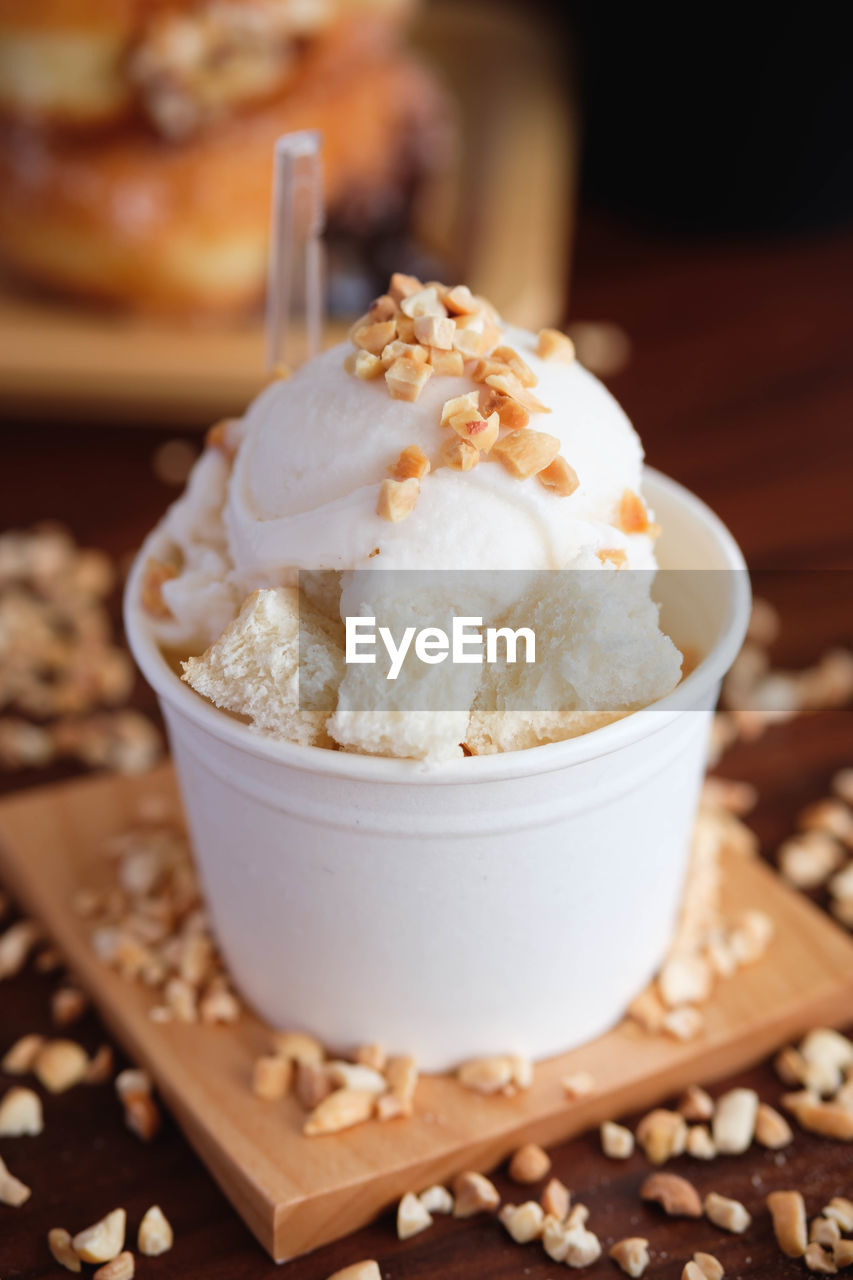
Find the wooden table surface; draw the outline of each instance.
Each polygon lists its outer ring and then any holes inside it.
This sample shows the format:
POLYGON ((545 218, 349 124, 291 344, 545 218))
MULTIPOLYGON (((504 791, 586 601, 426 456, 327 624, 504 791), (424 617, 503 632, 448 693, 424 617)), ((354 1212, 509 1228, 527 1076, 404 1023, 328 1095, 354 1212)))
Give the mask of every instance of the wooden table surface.
MULTIPOLYGON (((618 321, 633 339, 633 360, 610 384, 643 436, 650 462, 684 482, 712 504, 738 538, 767 595, 778 597, 785 614, 779 658, 793 664, 811 662, 831 643, 853 640, 853 466, 850 284, 853 280, 853 232, 796 242, 717 244, 660 242, 597 219, 581 229, 571 318, 618 321)), ((46 1101, 46 1129, 41 1137, 0 1141, 0 1153, 35 1192, 20 1211, 0 1207, 0 1277, 32 1278, 60 1274, 46 1251, 45 1234, 55 1224, 78 1229, 114 1206, 123 1204, 134 1222, 151 1202, 160 1202, 176 1229, 176 1247, 162 1259, 139 1261, 139 1276, 253 1280, 278 1274, 171 1124, 147 1147, 124 1129, 118 1104, 109 1089, 81 1089, 46 1101)), ((654 1257, 648 1276, 677 1280, 695 1248, 716 1253, 726 1266, 726 1276, 774 1280, 807 1273, 801 1264, 780 1257, 762 1203, 771 1188, 800 1187, 814 1213, 834 1194, 853 1194, 851 1148, 798 1133, 795 1145, 780 1156, 761 1150, 704 1165, 682 1159, 670 1167, 690 1175, 701 1191, 717 1189, 741 1199, 756 1213, 746 1237, 730 1237, 705 1222, 667 1220, 639 1202, 636 1191, 648 1167, 639 1155, 622 1164, 604 1159, 594 1133, 554 1151, 554 1170, 592 1210, 591 1224, 605 1242, 635 1233, 649 1236, 654 1257)), ((81 543, 129 554, 175 492, 154 477, 150 459, 163 431, 10 424, 4 429, 0 478, 4 527, 55 517, 67 522, 81 543)), ((291 1280, 319 1280, 352 1261, 375 1256, 387 1280, 553 1278, 559 1269, 536 1246, 520 1249, 494 1221, 445 1222, 403 1244, 397 1243, 390 1213, 367 1230, 286 1267, 291 1280)), ((825 792, 834 769, 853 761, 853 712, 848 709, 801 719, 727 755, 721 772, 757 783, 761 799, 751 820, 768 853, 791 828, 798 808, 825 792)), ((24 1032, 50 1030, 46 999, 56 981, 28 972, 0 987, 0 1039, 3 1047, 24 1032)), ((740 1078, 773 1102, 783 1089, 764 1064, 740 1078)), ((0 778, 2 790, 63 776, 59 770, 0 778)), ((103 1033, 91 1014, 73 1033, 94 1050, 103 1033)), ((605 1257, 585 1275, 617 1275, 605 1257)), ((500 1191, 517 1200, 521 1191, 500 1176, 500 1191)), ((139 687, 138 705, 151 707, 150 696, 139 687)))

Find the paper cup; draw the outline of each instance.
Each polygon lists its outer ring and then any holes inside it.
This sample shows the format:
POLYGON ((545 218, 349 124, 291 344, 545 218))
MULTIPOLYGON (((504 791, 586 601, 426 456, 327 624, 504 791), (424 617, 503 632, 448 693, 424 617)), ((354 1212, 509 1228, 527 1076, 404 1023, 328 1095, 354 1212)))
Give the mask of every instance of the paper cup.
POLYGON ((702 661, 671 695, 645 710, 576 739, 506 754, 464 759, 431 770, 418 762, 354 755, 272 741, 221 712, 182 683, 163 659, 139 604, 140 573, 152 546, 144 547, 130 576, 125 604, 128 639, 139 666, 158 694, 169 732, 188 825, 215 932, 236 987, 272 1026, 305 1028, 337 1050, 376 1040, 395 1052, 413 1053, 425 1070, 443 1070, 469 1057, 510 1051, 541 1059, 580 1044, 610 1027, 659 966, 673 932, 684 881, 712 714, 721 679, 742 645, 751 597, 743 558, 727 530, 706 506, 676 483, 648 469, 643 490, 663 527, 658 556, 662 567, 719 570, 711 575, 674 575, 668 581, 686 583, 679 598, 664 601, 663 622, 679 644, 701 645, 702 661))

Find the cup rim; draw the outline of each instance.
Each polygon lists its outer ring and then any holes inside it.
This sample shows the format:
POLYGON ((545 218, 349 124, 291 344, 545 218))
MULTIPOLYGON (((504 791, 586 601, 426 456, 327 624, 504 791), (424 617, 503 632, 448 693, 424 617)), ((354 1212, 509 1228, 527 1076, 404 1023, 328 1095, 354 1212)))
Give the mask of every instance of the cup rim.
POLYGON ((128 644, 140 670, 161 701, 214 738, 262 760, 300 770, 354 780, 390 783, 438 782, 452 784, 499 781, 508 778, 549 772, 610 754, 659 731, 679 715, 702 706, 702 697, 720 681, 741 648, 749 620, 751 594, 746 563, 734 538, 716 514, 690 490, 652 467, 644 466, 644 483, 654 508, 655 493, 665 494, 684 509, 713 539, 724 560, 733 585, 725 624, 715 645, 675 689, 657 701, 610 724, 567 740, 491 755, 475 756, 437 763, 335 751, 328 748, 290 743, 262 736, 245 723, 232 718, 187 686, 173 671, 162 654, 138 602, 143 568, 150 552, 151 532, 134 559, 124 594, 124 624, 128 644))

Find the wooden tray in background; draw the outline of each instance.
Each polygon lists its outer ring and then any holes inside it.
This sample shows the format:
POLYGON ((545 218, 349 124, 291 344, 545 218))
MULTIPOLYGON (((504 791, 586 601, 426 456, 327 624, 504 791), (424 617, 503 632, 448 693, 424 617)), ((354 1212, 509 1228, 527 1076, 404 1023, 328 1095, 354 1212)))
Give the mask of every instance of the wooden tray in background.
MULTIPOLYGON (((411 37, 448 86, 456 103, 461 146, 454 174, 430 193, 427 207, 416 211, 434 248, 449 260, 461 262, 467 282, 494 301, 509 320, 532 327, 555 323, 561 315, 568 279, 576 153, 572 113, 561 75, 559 56, 547 31, 491 4, 444 0, 427 7, 411 37), (488 68, 485 105, 483 75, 472 75, 472 65, 488 68)), ((263 324, 257 319, 201 325, 121 316, 21 292, 0 277, 0 405, 7 411, 72 419, 206 424, 218 417, 241 411, 264 382, 263 324)), ((328 326, 327 341, 341 340, 347 325, 328 326)))
POLYGON ((418 1190, 468 1167, 488 1170, 525 1140, 554 1144, 609 1117, 649 1105, 693 1082, 706 1082, 732 1074, 813 1025, 849 1018, 853 992, 853 942, 814 906, 758 861, 732 856, 725 869, 725 909, 759 907, 773 916, 777 933, 765 960, 719 986, 708 1009, 705 1035, 681 1045, 622 1026, 577 1050, 537 1065, 532 1088, 513 1099, 485 1098, 464 1091, 448 1077, 423 1077, 418 1087, 415 1116, 411 1120, 369 1124, 329 1138, 304 1138, 300 1131, 301 1112, 293 1098, 274 1105, 254 1098, 249 1085, 252 1061, 268 1048, 265 1028, 248 1014, 232 1027, 153 1023, 147 1015, 152 994, 119 978, 96 960, 87 940, 87 925, 69 910, 72 892, 105 876, 102 842, 133 824, 142 797, 156 795, 174 809, 179 801, 169 765, 141 778, 100 777, 29 791, 0 802, 0 872, 25 909, 40 920, 132 1059, 148 1069, 193 1146, 234 1206, 274 1259, 283 1261, 355 1230, 408 1190, 418 1190), (559 1082, 565 1074, 590 1071, 599 1087, 593 1095, 568 1103, 559 1082))

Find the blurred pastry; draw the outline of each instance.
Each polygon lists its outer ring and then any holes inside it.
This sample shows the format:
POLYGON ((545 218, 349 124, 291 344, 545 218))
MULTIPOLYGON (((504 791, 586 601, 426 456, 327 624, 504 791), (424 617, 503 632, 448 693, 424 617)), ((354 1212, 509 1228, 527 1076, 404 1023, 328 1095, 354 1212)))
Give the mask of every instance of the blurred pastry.
POLYGON ((436 164, 446 136, 443 97, 428 73, 400 48, 399 31, 410 0, 32 0, 26 7, 12 0, 0 0, 0 255, 15 272, 49 287, 135 307, 176 311, 242 308, 256 302, 264 290, 274 141, 281 133, 315 127, 323 132, 326 197, 331 225, 366 238, 399 219, 415 179, 436 164))

